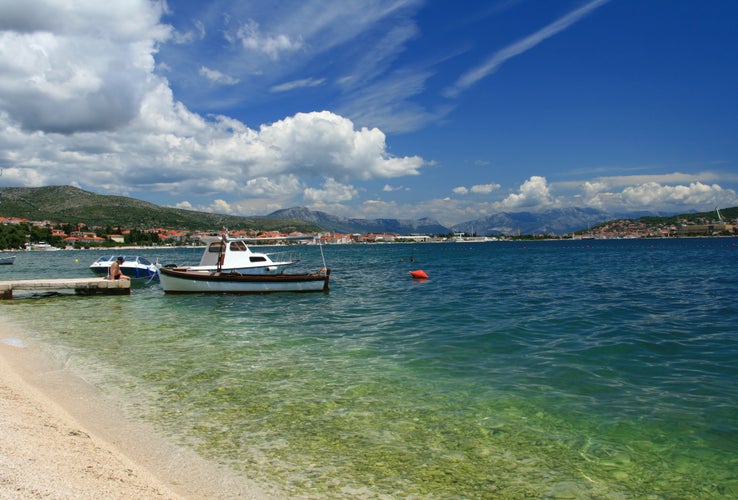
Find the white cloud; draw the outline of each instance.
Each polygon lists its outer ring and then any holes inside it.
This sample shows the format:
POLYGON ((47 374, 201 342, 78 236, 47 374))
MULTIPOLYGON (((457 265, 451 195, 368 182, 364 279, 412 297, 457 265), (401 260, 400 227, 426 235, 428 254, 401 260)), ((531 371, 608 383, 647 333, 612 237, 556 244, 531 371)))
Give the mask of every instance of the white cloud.
POLYGON ((348 97, 338 110, 342 113, 360 123, 367 123, 376 124, 389 132, 406 132, 416 130, 429 123, 441 121, 453 108, 449 106, 440 106, 436 109, 429 110, 414 102, 413 98, 425 90, 425 83, 433 74, 428 71, 397 71, 390 75, 385 75, 382 79, 352 89, 348 97))
POLYGON ((327 178, 320 189, 314 188, 306 188, 304 191, 304 199, 309 203, 331 203, 349 201, 353 199, 357 196, 358 192, 353 186, 340 183, 331 178, 327 178))
POLYGON ((27 130, 66 133, 95 130, 111 130, 129 122, 137 113, 142 100, 151 86, 155 46, 169 37, 170 28, 158 23, 163 8, 161 3, 144 1, 107 4, 90 1, 80 2, 71 10, 65 2, 31 0, 22 5, 4 1, 0 7, 0 111, 27 130))
POLYGON ((288 198, 294 196, 302 191, 304 187, 296 175, 282 175, 273 178, 267 177, 261 177, 250 179, 246 182, 245 194, 252 196, 256 196, 272 198, 288 198))
POLYGON ((496 190, 500 189, 501 185, 494 183, 486 184, 473 185, 470 189, 471 192, 477 194, 488 194, 496 190))
POLYGON ((527 37, 500 50, 495 53, 483 63, 462 75, 445 93, 449 97, 455 97, 482 79, 495 72, 506 61, 533 48, 545 40, 563 31, 596 9, 608 2, 610 0, 594 0, 575 10, 527 37))
POLYGON ((682 211, 701 210, 709 210, 717 206, 735 206, 738 202, 736 192, 730 189, 724 189, 715 183, 710 185, 699 182, 693 182, 687 185, 664 185, 654 182, 628 186, 620 191, 593 191, 590 186, 585 203, 589 206, 612 212, 623 212, 641 210, 646 210, 677 213, 682 211))
POLYGON ((239 79, 232 77, 221 72, 217 70, 215 70, 202 66, 199 71, 200 74, 213 83, 229 85, 234 85, 239 83, 239 79))
POLYGON ((539 210, 554 207, 554 200, 551 194, 546 178, 541 176, 532 176, 521 185, 518 193, 514 193, 507 196, 504 200, 499 203, 500 208, 504 210, 524 209, 533 210, 539 210))
POLYGON ((194 30, 190 30, 185 32, 175 31, 172 32, 172 40, 177 44, 182 44, 184 45, 189 44, 195 41, 204 39, 206 35, 206 29, 204 24, 200 21, 194 21, 194 30))
POLYGON ((385 134, 378 129, 363 128, 357 131, 350 120, 327 111, 309 113, 300 113, 260 128, 256 145, 264 156, 264 160, 249 169, 252 175, 263 175, 264 169, 270 173, 288 171, 297 174, 330 177, 338 179, 356 178, 361 179, 386 178, 417 174, 424 163, 418 156, 399 158, 390 156, 386 151, 385 134))
POLYGON ((281 33, 270 35, 262 35, 259 24, 253 20, 249 20, 246 24, 239 29, 236 36, 244 48, 265 54, 273 59, 278 59, 283 52, 293 52, 302 48, 303 44, 302 40, 294 39, 288 34, 281 33))
POLYGON ((302 88, 317 87, 322 85, 326 82, 324 78, 317 79, 311 78, 306 79, 302 79, 284 83, 279 85, 272 86, 270 89, 270 92, 284 92, 302 88))
POLYGON ((220 199, 215 199, 207 211, 215 213, 228 214, 232 214, 233 212, 232 208, 230 203, 224 200, 220 199))

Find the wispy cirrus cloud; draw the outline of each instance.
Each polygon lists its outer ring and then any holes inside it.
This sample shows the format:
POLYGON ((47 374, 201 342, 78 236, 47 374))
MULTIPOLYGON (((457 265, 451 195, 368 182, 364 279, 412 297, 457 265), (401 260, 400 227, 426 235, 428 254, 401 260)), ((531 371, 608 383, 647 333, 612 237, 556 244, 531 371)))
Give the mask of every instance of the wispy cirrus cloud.
POLYGON ((233 85, 238 84, 240 80, 216 70, 211 69, 204 66, 202 66, 199 71, 200 75, 204 76, 208 80, 214 83, 218 84, 233 85))
POLYGON ((480 65, 463 74, 453 85, 443 92, 446 97, 454 98, 482 79, 495 72, 506 61, 533 48, 545 40, 565 30, 598 8, 611 0, 594 0, 564 16, 534 33, 498 51, 480 65))
POLYGON ((325 83, 325 78, 307 78, 305 79, 300 79, 273 86, 270 88, 270 92, 284 92, 294 90, 300 88, 318 87, 325 83))
POLYGON ((279 58, 281 53, 286 52, 293 52, 299 50, 304 46, 304 42, 299 37, 284 33, 268 34, 262 34, 259 23, 251 19, 239 29, 236 35, 241 44, 245 49, 263 53, 275 60, 279 58))

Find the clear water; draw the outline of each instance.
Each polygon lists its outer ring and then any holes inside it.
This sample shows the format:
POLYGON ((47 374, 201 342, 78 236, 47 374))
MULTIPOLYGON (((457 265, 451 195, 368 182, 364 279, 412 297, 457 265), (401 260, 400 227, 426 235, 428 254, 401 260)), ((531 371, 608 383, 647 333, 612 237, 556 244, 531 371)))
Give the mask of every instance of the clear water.
MULTIPOLYGON (((738 248, 736 239, 678 239, 557 242, 331 246, 323 249, 333 271, 331 293, 252 296, 166 296, 158 285, 135 288, 130 296, 92 297, 66 296, 0 303, 0 312, 28 326, 36 341, 104 391, 122 400, 129 418, 149 420, 171 438, 266 485, 275 484, 289 496, 311 498, 738 498, 738 248), (412 280, 408 272, 425 269, 429 280, 412 280)), ((0 279, 86 276, 98 252, 20 253, 14 265, 0 268, 0 279)), ((196 263, 200 250, 145 250, 148 259, 181 263, 196 263)), ((318 247, 303 248, 303 262, 322 268, 318 247)))

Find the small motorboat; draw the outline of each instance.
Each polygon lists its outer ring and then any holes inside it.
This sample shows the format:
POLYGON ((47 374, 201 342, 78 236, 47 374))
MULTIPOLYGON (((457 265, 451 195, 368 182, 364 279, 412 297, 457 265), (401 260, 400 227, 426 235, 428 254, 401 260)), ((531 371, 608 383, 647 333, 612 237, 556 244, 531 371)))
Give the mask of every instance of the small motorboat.
POLYGON ((0 256, 0 265, 13 265, 16 257, 15 255, 12 255, 8 256, 0 256))
MULTIPOLYGON (((138 256, 130 257, 123 256, 123 262, 120 266, 121 271, 132 280, 139 282, 153 281, 158 280, 159 275, 157 266, 144 257, 138 256)), ((119 258, 114 255, 109 256, 103 256, 94 262, 89 267, 94 273, 101 276, 107 276, 111 265, 119 258)))
POLYGON ((252 251, 246 243, 247 238, 230 238, 226 231, 221 236, 204 239, 206 246, 198 265, 182 267, 170 266, 160 266, 159 271, 160 283, 165 293, 211 293, 256 294, 279 292, 327 292, 330 274, 330 270, 323 266, 319 271, 312 273, 284 273, 285 268, 296 263, 295 259, 273 260, 269 254, 252 251))

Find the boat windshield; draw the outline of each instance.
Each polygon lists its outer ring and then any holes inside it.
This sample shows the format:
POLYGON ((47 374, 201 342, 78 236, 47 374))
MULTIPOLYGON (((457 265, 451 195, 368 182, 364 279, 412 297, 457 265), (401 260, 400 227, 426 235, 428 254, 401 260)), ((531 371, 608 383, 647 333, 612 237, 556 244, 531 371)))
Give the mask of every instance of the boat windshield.
POLYGON ((233 251, 246 251, 248 250, 246 244, 242 241, 232 241, 230 244, 230 250, 233 251))
POLYGON ((211 243, 207 250, 211 253, 219 253, 222 251, 223 247, 223 243, 221 242, 213 242, 215 243, 211 243))

